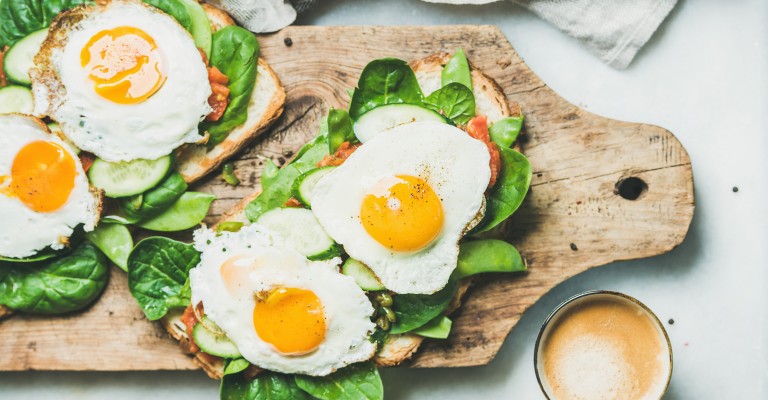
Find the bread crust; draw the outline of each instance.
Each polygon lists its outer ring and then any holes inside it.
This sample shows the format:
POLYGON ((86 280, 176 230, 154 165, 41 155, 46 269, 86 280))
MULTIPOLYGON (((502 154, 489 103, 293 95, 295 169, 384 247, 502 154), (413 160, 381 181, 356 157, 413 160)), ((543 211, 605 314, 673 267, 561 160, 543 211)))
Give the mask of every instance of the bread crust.
MULTIPOLYGON (((522 115, 520 107, 517 103, 508 103, 503 91, 495 81, 477 69, 472 68, 471 72, 474 91, 477 102, 477 113, 486 115, 493 114, 495 118, 489 117, 489 123, 502 117, 522 115)), ((418 350, 425 338, 414 334, 389 335, 384 344, 372 360, 379 366, 384 367, 396 366, 411 358, 418 350)), ((410 64, 423 88, 431 86, 429 80, 439 80, 442 69, 451 57, 449 53, 439 53, 411 62, 410 64)), ((246 206, 260 194, 258 190, 240 201, 234 208, 222 216, 219 222, 234 221, 249 223, 245 213, 246 206)), ((461 281, 455 295, 445 313, 449 314, 460 307, 462 300, 468 291, 473 280, 469 278, 461 281)), ((197 353, 194 361, 203 368, 209 376, 215 379, 220 379, 223 374, 223 365, 208 362, 197 353)), ((180 341, 183 348, 188 350, 188 340, 184 331, 172 330, 173 325, 172 318, 162 322, 175 338, 180 341)), ((425 89, 425 94, 430 93, 425 89)))

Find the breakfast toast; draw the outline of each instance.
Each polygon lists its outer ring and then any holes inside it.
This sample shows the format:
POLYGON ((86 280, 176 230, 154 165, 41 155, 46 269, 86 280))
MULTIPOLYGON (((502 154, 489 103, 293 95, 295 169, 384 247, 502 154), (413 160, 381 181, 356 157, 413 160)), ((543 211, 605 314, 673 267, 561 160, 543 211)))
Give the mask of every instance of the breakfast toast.
MULTIPOLYGON (((517 103, 508 104, 502 89, 489 77, 473 67, 471 72, 474 96, 475 96, 477 113, 487 115, 490 122, 509 116, 521 116, 521 108, 517 103)), ((375 363, 380 366, 395 366, 410 358, 418 349, 425 337, 407 333, 388 336, 382 347, 374 358, 375 363)), ((410 64, 425 95, 441 87, 441 72, 451 56, 445 52, 414 61, 410 64)), ((161 321, 171 336, 180 341, 181 348, 188 352, 189 344, 185 326, 180 320, 181 310, 169 314, 161 321)), ((193 353, 195 363, 201 366, 211 378, 222 379, 225 364, 223 359, 211 357, 202 352, 193 353)), ((260 192, 255 192, 243 199, 238 205, 223 216, 220 221, 234 221, 249 223, 245 213, 246 206, 258 196, 260 192)), ((450 313, 460 306, 461 300, 471 284, 471 278, 462 280, 451 304, 446 311, 450 313)))

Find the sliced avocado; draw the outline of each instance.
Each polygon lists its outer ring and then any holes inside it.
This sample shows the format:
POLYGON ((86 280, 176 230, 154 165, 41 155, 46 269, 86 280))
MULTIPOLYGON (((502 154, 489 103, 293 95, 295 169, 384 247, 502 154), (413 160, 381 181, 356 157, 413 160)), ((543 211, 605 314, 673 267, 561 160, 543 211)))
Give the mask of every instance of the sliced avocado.
POLYGON ((208 58, 210 58, 210 54, 212 41, 212 34, 210 22, 204 9, 196 0, 179 0, 185 6, 187 11, 191 18, 191 27, 190 32, 192 35, 196 46, 202 49, 208 58))

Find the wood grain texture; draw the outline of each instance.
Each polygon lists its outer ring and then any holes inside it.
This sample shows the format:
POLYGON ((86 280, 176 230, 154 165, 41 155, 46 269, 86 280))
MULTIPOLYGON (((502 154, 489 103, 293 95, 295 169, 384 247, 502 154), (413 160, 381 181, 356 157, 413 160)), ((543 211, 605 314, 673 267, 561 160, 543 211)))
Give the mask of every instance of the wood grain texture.
MULTIPOLYGON (((534 168, 531 193, 507 225, 507 239, 517 245, 529 263, 529 272, 523 275, 493 276, 480 280, 454 318, 454 329, 448 341, 427 341, 410 364, 416 367, 468 366, 489 363, 524 311, 554 286, 579 272, 614 261, 647 257, 667 252, 683 241, 694 211, 692 170, 686 151, 670 132, 655 126, 611 120, 585 111, 559 97, 531 72, 497 28, 489 26, 429 27, 290 27, 276 34, 260 37, 263 56, 278 74, 288 92, 285 112, 272 132, 243 150, 234 163, 242 183, 238 188, 225 185, 217 173, 199 182, 194 189, 210 191, 219 196, 206 220, 210 223, 256 189, 266 158, 283 165, 301 145, 316 134, 319 121, 330 107, 346 108, 349 99, 345 89, 353 87, 362 67, 373 58, 389 56, 412 60, 437 52, 464 48, 471 62, 499 83, 508 98, 520 104, 526 117, 523 148, 534 168), (617 194, 617 182, 630 176, 642 179, 648 187, 636 200, 626 200, 617 194), (290 36, 292 47, 283 43, 290 36)), ((98 303, 84 312, 56 318, 17 315, 0 322, 0 370, 148 370, 197 368, 160 326, 146 321, 126 287, 126 275, 114 268, 109 287, 98 303)))

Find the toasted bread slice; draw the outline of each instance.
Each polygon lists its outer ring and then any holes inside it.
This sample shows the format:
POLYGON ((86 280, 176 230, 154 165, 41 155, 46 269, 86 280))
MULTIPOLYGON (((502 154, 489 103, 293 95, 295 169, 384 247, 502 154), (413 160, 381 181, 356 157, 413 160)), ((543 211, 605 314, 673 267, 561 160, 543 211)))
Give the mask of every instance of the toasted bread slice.
MULTIPOLYGON (((209 173, 238 151, 264 132, 282 113, 286 98, 284 90, 276 74, 260 56, 258 60, 256 84, 247 108, 248 117, 244 124, 232 130, 224 141, 213 147, 209 147, 205 145, 188 145, 179 150, 177 157, 177 169, 189 184, 196 181, 209 173)), ((208 4, 203 4, 214 32, 224 27, 236 24, 226 12, 208 4)))
MULTIPOLYGON (((502 90, 495 81, 480 71, 473 68, 472 73, 473 90, 475 98, 477 113, 488 116, 489 124, 507 116, 522 116, 520 106, 515 103, 509 105, 502 90)), ((384 344, 373 359, 381 367, 395 366, 399 364, 413 356, 425 338, 412 334, 389 335, 384 344)), ((412 62, 411 66, 415 73, 421 87, 426 95, 441 87, 441 71, 451 56, 447 53, 440 53, 412 62)), ((173 337, 180 341, 183 348, 188 349, 188 338, 185 332, 184 325, 179 322, 180 313, 168 316, 163 320, 163 324, 173 337)), ((234 208, 221 217, 221 221, 236 221, 249 223, 245 213, 245 207, 259 195, 258 191, 245 198, 234 208)), ((211 378, 220 379, 223 375, 223 364, 217 360, 212 360, 198 353, 194 355, 196 363, 200 365, 211 378)), ((452 302, 446 312, 450 313, 459 307, 462 299, 471 285, 471 278, 462 281, 452 302)))

